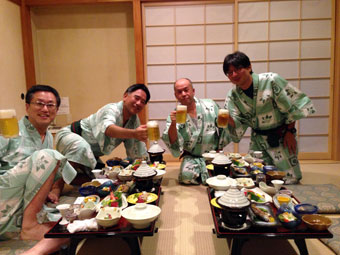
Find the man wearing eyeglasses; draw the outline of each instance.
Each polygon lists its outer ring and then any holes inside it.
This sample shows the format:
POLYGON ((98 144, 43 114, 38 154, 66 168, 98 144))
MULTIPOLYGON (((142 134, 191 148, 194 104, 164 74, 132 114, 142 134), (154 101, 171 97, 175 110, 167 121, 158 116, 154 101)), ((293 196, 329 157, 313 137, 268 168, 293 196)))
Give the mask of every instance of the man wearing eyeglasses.
MULTIPOLYGON (((83 181, 93 178, 90 170, 96 168, 100 169, 105 166, 100 160, 100 156, 107 155, 111 153, 119 144, 124 143, 126 151, 127 157, 131 159, 147 157, 146 145, 147 137, 147 129, 146 125, 141 125, 137 114, 145 107, 150 98, 150 94, 148 88, 143 84, 133 84, 124 93, 122 101, 105 105, 95 113, 86 118, 75 122, 59 131, 56 137, 56 144, 57 150, 67 157, 71 164, 76 167, 80 174, 84 173, 82 177, 83 181)), ((81 178, 77 178, 79 182, 82 182, 81 178)))
POLYGON ((230 115, 228 128, 230 136, 235 143, 239 143, 248 127, 251 127, 251 134, 250 151, 262 151, 264 162, 270 165, 274 165, 280 170, 286 172, 285 183, 290 184, 297 183, 302 177, 300 167, 297 156, 298 151, 297 146, 295 122, 300 119, 314 113, 315 109, 311 101, 306 95, 275 73, 263 73, 259 74, 253 73, 251 64, 247 55, 241 52, 237 51, 226 56, 223 65, 223 71, 230 80, 236 87, 230 90, 225 101, 225 108, 229 110, 230 115))
POLYGON ((28 240, 42 240, 26 254, 48 254, 58 250, 61 244, 66 243, 67 239, 54 240, 52 239, 44 239, 44 235, 52 226, 51 222, 40 224, 37 219, 37 215, 42 208, 46 200, 57 203, 65 182, 70 183, 75 177, 77 173, 62 154, 53 149, 53 138, 51 134, 47 129, 56 116, 60 102, 60 98, 58 93, 54 88, 44 85, 37 85, 30 88, 27 92, 25 99, 27 116, 24 116, 19 122, 19 134, 17 137, 9 138, 0 137, 0 232, 0 239, 6 238, 8 232, 20 232, 21 239, 28 240))

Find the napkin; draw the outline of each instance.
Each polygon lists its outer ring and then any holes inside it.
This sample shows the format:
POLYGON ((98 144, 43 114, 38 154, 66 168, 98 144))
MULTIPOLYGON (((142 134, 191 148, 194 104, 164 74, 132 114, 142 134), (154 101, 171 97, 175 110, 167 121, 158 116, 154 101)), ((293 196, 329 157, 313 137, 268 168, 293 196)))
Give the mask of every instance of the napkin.
POLYGON ((72 223, 68 224, 67 229, 70 233, 72 233, 80 231, 94 231, 98 230, 98 225, 95 218, 90 218, 92 219, 80 220, 76 220, 72 223))

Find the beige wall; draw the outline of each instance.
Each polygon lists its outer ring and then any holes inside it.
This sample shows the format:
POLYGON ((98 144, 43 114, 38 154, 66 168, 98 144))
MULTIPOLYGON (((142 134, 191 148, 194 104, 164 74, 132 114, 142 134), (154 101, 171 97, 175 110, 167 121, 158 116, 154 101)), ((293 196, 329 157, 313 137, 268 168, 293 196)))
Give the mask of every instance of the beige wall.
MULTIPOLYGON (((31 8, 31 13, 37 82, 54 86, 62 96, 69 97, 71 116, 57 116, 57 125, 63 126, 73 121, 86 117, 95 112, 101 107, 107 103, 120 101, 126 88, 135 82, 136 78, 134 44, 134 35, 132 9, 132 3, 96 5, 31 8)), ((121 147, 112 154, 118 156, 125 156, 125 151, 121 147)))
POLYGON ((25 109, 24 102, 20 99, 20 94, 26 91, 24 64, 21 31, 20 10, 19 6, 7 0, 0 0, 0 75, 0 109, 14 108, 16 110, 18 118, 20 118, 25 115, 25 109))

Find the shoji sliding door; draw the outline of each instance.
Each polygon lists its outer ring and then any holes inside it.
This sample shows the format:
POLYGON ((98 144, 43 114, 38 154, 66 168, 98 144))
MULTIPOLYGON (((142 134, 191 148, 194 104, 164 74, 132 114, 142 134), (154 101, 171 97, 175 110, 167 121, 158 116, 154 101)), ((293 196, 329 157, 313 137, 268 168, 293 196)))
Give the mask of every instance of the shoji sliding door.
MULTIPOLYGON (((162 131, 165 126, 165 121, 169 113, 176 106, 176 100, 173 93, 173 81, 184 76, 193 80, 197 98, 212 98, 222 107, 227 93, 233 86, 223 72, 222 67, 223 60, 226 55, 236 50, 244 51, 251 59, 254 72, 276 72, 310 96, 318 111, 314 116, 299 121, 297 126, 299 139, 300 158, 330 158, 330 137, 332 94, 331 88, 332 80, 333 25, 334 13, 332 13, 334 2, 330 0, 288 0, 284 1, 232 1, 160 3, 147 3, 143 5, 145 77, 152 96, 148 108, 148 118, 159 121, 162 131)), ((236 151, 244 153, 248 151, 250 130, 248 130, 245 136, 239 144, 229 144, 224 151, 236 151)))

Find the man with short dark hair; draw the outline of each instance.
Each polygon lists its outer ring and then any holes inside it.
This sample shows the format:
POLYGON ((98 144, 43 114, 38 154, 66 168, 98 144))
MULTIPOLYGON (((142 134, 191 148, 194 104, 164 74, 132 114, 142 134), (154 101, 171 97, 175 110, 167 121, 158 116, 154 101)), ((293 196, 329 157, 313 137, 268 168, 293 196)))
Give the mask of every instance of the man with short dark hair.
POLYGON ((42 224, 37 221, 37 216, 46 200, 57 203, 65 182, 69 184, 75 177, 77 173, 67 161, 65 157, 55 150, 53 150, 53 138, 51 134, 47 129, 56 116, 60 103, 60 98, 58 92, 52 87, 45 85, 36 85, 28 90, 26 96, 26 108, 27 116, 23 117, 19 122, 19 134, 17 137, 9 138, 0 137, 0 240, 8 237, 8 233, 16 232, 20 232, 21 239, 28 240, 42 240, 28 252, 25 254, 48 254, 57 251, 62 244, 68 242, 68 239, 52 240, 54 239, 44 239, 44 235, 51 227, 54 223, 49 222, 42 224))
POLYGON ((123 100, 117 103, 111 103, 106 105, 90 116, 79 121, 73 123, 69 126, 65 127, 58 132, 56 136, 56 144, 57 150, 64 154, 71 163, 86 173, 88 177, 92 176, 90 170, 96 168, 101 168, 105 165, 100 162, 99 156, 110 154, 119 144, 123 142, 126 149, 127 157, 133 159, 147 156, 145 141, 147 141, 147 129, 146 125, 140 125, 140 121, 137 115, 145 106, 151 97, 148 88, 143 84, 134 84, 127 89, 123 96, 123 100))
POLYGON ((267 164, 274 165, 280 170, 286 172, 285 183, 290 184, 297 183, 302 177, 299 162, 297 156, 298 151, 296 137, 295 121, 314 113, 315 109, 311 101, 306 95, 275 73, 263 73, 259 74, 253 73, 251 64, 247 55, 238 51, 226 56, 223 65, 223 71, 230 80, 236 87, 230 90, 225 101, 225 108, 229 110, 230 115, 228 128, 229 134, 233 141, 237 143, 240 141, 249 126, 251 129, 251 135, 250 150, 263 152, 263 159, 267 164))

